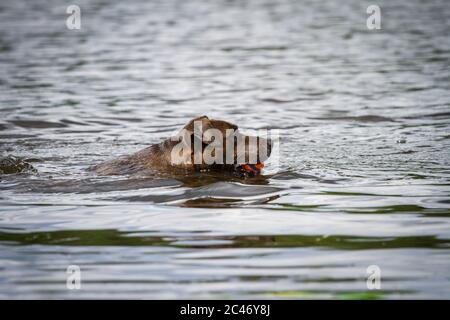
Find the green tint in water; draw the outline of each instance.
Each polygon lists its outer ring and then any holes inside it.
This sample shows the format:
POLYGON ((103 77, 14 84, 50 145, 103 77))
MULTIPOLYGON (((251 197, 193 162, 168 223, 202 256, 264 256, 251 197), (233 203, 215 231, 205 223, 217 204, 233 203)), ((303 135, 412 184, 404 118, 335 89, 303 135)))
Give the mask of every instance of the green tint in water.
POLYGON ((366 4, 358 0, 340 1, 249 0, 225 1, 138 0, 107 2, 76 0, 84 13, 81 30, 66 30, 61 2, 49 0, 23 6, 21 1, 0 1, 0 159, 12 154, 27 161, 0 162, 0 298, 137 298, 236 298, 322 298, 339 299, 450 298, 450 147, 449 26, 450 7, 447 0, 380 0, 383 17, 381 30, 366 29, 366 4), (158 172, 141 172, 135 176, 99 177, 85 168, 137 151, 168 138, 192 118, 202 115, 235 123, 245 134, 260 129, 278 130, 280 140, 260 177, 246 181, 221 174, 191 174, 163 175, 158 172), (82 291, 66 290, 67 266, 78 265, 82 273, 82 291), (380 266, 382 291, 367 292, 367 267, 380 266))

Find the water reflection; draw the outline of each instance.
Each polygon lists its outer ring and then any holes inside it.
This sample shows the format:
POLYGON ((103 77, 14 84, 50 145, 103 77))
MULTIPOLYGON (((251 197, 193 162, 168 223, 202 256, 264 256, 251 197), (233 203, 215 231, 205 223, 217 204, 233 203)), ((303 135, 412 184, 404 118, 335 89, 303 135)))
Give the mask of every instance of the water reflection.
POLYGON ((381 1, 383 28, 373 32, 366 29, 366 4, 356 1, 244 1, 185 2, 176 0, 119 2, 77 1, 84 13, 81 31, 64 29, 65 6, 56 1, 37 0, 25 5, 17 1, 0 2, 0 159, 10 159, 0 163, 0 289, 0 298, 364 298, 449 298, 449 264, 450 118, 448 15, 450 8, 445 1, 381 1), (158 172, 106 177, 97 176, 85 169, 106 160, 133 153, 166 138, 192 118, 203 114, 235 123, 243 130, 274 129, 280 130, 280 166, 267 164, 262 176, 244 180, 225 174, 165 174, 158 172), (71 292, 65 289, 65 268, 77 263, 83 271, 83 291, 71 292), (366 267, 379 264, 383 275, 383 291, 369 292, 365 284, 366 267))

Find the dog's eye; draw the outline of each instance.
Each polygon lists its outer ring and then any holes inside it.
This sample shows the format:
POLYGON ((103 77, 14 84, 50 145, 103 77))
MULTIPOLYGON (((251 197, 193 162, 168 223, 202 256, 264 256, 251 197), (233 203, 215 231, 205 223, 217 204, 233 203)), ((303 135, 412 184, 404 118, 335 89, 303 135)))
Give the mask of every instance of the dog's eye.
POLYGON ((202 144, 205 146, 206 146, 212 143, 216 140, 216 137, 214 136, 212 136, 210 141, 206 141, 202 140, 202 144))

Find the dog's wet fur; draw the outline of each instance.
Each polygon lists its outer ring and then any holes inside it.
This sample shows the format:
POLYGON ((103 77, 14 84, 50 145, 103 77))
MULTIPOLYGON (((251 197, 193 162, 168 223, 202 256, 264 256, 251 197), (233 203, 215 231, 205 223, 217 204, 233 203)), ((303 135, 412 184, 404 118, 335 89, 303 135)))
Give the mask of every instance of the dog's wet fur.
POLYGON ((89 168, 91 170, 100 175, 117 175, 134 173, 142 171, 165 172, 179 171, 198 172, 210 171, 217 172, 236 172, 237 151, 236 149, 237 145, 234 139, 233 156, 235 163, 230 164, 226 162, 227 135, 230 129, 235 131, 235 136, 239 135, 245 139, 245 159, 257 159, 257 163, 262 163, 270 156, 272 143, 270 139, 266 139, 259 137, 252 137, 257 140, 256 148, 249 147, 250 136, 241 134, 238 130, 238 126, 223 120, 210 119, 206 116, 201 116, 191 120, 180 132, 186 133, 191 140, 191 152, 188 160, 174 165, 172 159, 172 151, 174 147, 180 143, 180 138, 170 137, 160 143, 152 145, 131 155, 104 162, 89 168), (223 139, 222 144, 218 144, 224 149, 222 153, 224 158, 221 164, 216 163, 208 164, 203 161, 199 164, 194 164, 194 155, 195 157, 194 143, 195 139, 201 139, 201 152, 203 152, 205 147, 212 142, 204 133, 209 129, 217 129, 222 133, 223 139), (194 124, 201 124, 202 131, 199 136, 197 131, 194 128, 194 124), (264 152, 260 152, 261 146, 266 146, 264 152), (261 154, 266 155, 261 160, 261 154))

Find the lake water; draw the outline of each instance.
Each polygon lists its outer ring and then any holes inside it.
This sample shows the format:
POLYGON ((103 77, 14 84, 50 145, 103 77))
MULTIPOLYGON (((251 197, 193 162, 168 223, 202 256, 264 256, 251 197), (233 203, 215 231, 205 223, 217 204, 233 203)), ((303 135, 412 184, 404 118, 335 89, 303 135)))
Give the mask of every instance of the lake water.
POLYGON ((75 1, 81 7, 81 30, 66 29, 66 3, 40 0, 0 2, 0 156, 12 155, 26 159, 38 172, 0 175, 0 298, 387 298, 450 298, 450 6, 447 1, 381 1, 382 30, 367 30, 367 8, 373 1, 202 1, 75 1), (134 152, 167 137, 192 118, 203 114, 235 123, 243 130, 279 129, 279 165, 268 163, 261 178, 238 180, 207 174, 178 177, 132 176, 99 177, 85 170, 89 165, 134 152), (81 290, 66 289, 67 266, 76 264, 81 270, 81 290), (381 272, 381 290, 369 290, 366 284, 368 266, 377 265, 381 272))

